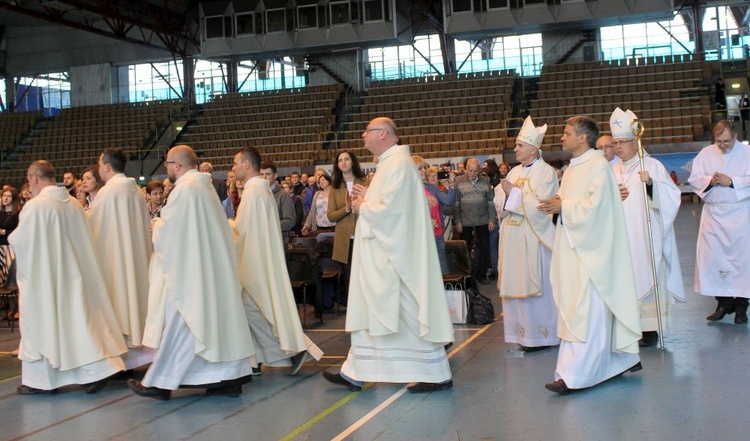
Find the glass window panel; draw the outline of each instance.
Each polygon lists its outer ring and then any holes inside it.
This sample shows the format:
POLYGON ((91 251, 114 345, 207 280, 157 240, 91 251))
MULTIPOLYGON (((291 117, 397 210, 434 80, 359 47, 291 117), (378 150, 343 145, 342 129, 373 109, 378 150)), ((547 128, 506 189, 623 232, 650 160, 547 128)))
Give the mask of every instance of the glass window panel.
POLYGON ((350 13, 349 2, 333 2, 330 4, 331 18, 331 25, 344 24, 350 24, 350 13))
POLYGON ((462 12, 471 11, 471 0, 453 0, 453 12, 462 12))
POLYGON ((364 4, 365 22, 374 21, 380 21, 384 19, 383 9, 384 7, 383 0, 365 0, 364 4))
POLYGON ((224 16, 215 16, 213 17, 205 17, 205 35, 207 39, 220 38, 224 37, 224 16))
POLYGON ((237 35, 241 35, 254 34, 253 17, 253 13, 242 13, 236 15, 236 23, 237 35))
POLYGON ((300 6, 297 8, 298 14, 298 28, 301 29, 318 28, 317 13, 317 5, 310 5, 308 6, 300 6))
POLYGON ((276 9, 266 10, 267 33, 278 32, 282 32, 286 31, 286 10, 282 8, 276 9))
POLYGON ((489 0, 489 9, 502 9, 507 8, 509 7, 508 0, 489 0))

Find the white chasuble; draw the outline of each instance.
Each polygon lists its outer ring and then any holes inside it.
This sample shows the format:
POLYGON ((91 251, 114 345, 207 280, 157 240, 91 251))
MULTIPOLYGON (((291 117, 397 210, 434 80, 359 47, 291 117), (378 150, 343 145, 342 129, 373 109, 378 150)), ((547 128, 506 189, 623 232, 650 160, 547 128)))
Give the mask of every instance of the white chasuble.
POLYGON ((151 219, 135 180, 122 174, 115 174, 98 193, 89 214, 89 222, 109 295, 119 323, 130 347, 140 347, 142 343, 148 306, 148 267, 152 249, 149 224, 151 219))
POLYGON ((117 358, 127 350, 121 330, 109 299, 84 212, 79 203, 62 188, 48 186, 25 205, 21 213, 18 227, 8 239, 17 257, 17 279, 19 287, 20 329, 22 337, 18 357, 25 362, 43 361, 56 371, 69 371, 110 358, 117 358))
POLYGON ((561 199, 561 212, 558 220, 550 275, 555 299, 559 311, 558 334, 561 339, 573 342, 586 342, 590 309, 590 288, 594 288, 609 311, 614 315, 611 346, 613 351, 637 353, 641 331, 638 304, 627 236, 621 233, 626 229, 619 191, 610 166, 601 152, 590 150, 577 158, 573 158, 564 175, 558 195, 561 199))
MULTIPOLYGON (((243 294, 243 300, 255 302, 265 318, 265 322, 257 320, 250 324, 251 328, 271 324, 273 338, 278 339, 278 344, 283 354, 287 357, 306 350, 311 343, 303 332, 287 269, 277 205, 266 180, 256 175, 245 183, 242 200, 237 211, 236 219, 229 222, 233 229, 238 260, 240 282, 249 299, 243 294)), ((258 347, 259 362, 268 363, 275 361, 262 356, 263 349, 258 347)), ((252 332, 258 342, 258 332, 252 332)))
POLYGON ((441 271, 423 184, 411 159, 408 146, 394 145, 379 156, 376 174, 369 187, 360 208, 354 243, 346 322, 346 330, 352 333, 352 346, 347 360, 342 367, 342 373, 356 380, 404 382, 416 381, 441 382, 451 379, 450 369, 443 345, 453 340, 453 329, 444 292, 441 271))
POLYGON ((149 306, 144 344, 155 349, 160 347, 166 319, 166 301, 170 298, 194 338, 194 353, 210 362, 227 362, 248 358, 255 353, 251 336, 243 310, 235 249, 230 228, 208 174, 190 170, 179 178, 169 196, 169 201, 162 210, 161 217, 155 220, 153 231, 154 251, 150 271, 149 306))

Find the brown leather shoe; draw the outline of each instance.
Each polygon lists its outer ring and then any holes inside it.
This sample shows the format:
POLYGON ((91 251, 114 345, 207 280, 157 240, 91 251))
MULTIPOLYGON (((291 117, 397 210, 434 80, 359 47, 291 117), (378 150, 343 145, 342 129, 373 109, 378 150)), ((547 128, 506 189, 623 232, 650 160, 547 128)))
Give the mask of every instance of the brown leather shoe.
POLYGON ((171 398, 171 392, 170 390, 153 387, 146 387, 142 385, 140 381, 133 379, 127 380, 127 383, 129 388, 136 394, 143 397, 152 398, 157 400, 166 401, 171 398))
POLYGON ((712 321, 718 321, 723 319, 726 314, 730 314, 734 313, 734 309, 730 307, 724 308, 726 307, 717 307, 715 311, 705 319, 712 321))
POLYGON ((561 379, 554 382, 546 384, 545 387, 546 389, 561 395, 567 395, 578 391, 578 389, 572 389, 568 388, 565 382, 561 379))

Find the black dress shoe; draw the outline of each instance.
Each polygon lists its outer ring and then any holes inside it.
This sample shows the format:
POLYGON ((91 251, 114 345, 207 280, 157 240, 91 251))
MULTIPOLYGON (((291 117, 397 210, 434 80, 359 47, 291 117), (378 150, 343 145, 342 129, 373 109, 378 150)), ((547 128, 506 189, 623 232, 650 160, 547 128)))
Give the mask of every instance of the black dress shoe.
POLYGON ((53 394, 57 393, 57 389, 46 390, 42 389, 35 388, 25 385, 21 385, 17 387, 17 394, 22 395, 26 395, 49 394, 53 394))
POLYGON ((734 309, 730 307, 717 307, 715 311, 710 315, 707 318, 707 320, 712 321, 718 321, 723 319, 726 314, 730 314, 734 313, 734 309))
POLYGON ((87 394, 92 394, 101 391, 107 384, 109 380, 109 377, 91 383, 83 384, 82 386, 87 394))
POLYGON ((407 387, 407 391, 421 393, 432 392, 442 390, 447 390, 453 388, 453 381, 452 380, 442 383, 432 383, 420 382, 413 385, 407 387))
POLYGON ((362 388, 348 381, 342 377, 340 373, 336 373, 328 371, 324 371, 323 375, 326 380, 334 384, 346 386, 348 390, 353 391, 360 391, 362 388))
POLYGON ((642 337, 639 341, 639 347, 647 347, 655 345, 659 341, 658 331, 647 331, 642 333, 642 337))
POLYGON ((484 285, 489 284, 489 280, 485 277, 481 278, 477 278, 477 282, 480 284, 484 285))
POLYGON ((546 384, 545 387, 546 389, 558 394, 563 395, 567 395, 578 391, 578 389, 572 389, 568 388, 565 382, 561 379, 554 382, 546 384))
POLYGON ((142 385, 140 381, 133 379, 127 380, 127 383, 129 388, 135 393, 140 396, 165 401, 169 400, 171 397, 171 392, 170 390, 153 387, 146 387, 142 385))
POLYGON ((292 366, 289 375, 294 376, 300 371, 305 362, 311 359, 307 351, 303 351, 291 357, 292 366))
POLYGON ((735 313, 734 323, 739 324, 747 323, 748 321, 747 312, 743 310, 736 310, 735 313))
POLYGON ((547 349, 548 349, 552 346, 541 346, 531 347, 520 345, 521 350, 525 352, 534 352, 541 351, 547 349))
POLYGON ((242 393, 242 386, 239 385, 235 386, 229 386, 209 388, 206 389, 206 396, 218 396, 239 397, 242 393))

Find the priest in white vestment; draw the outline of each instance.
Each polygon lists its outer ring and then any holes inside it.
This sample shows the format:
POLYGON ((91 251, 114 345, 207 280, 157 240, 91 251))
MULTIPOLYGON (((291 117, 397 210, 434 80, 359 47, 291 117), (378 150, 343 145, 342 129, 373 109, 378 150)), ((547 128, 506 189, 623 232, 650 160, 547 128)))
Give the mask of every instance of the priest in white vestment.
POLYGON ((17 257, 17 279, 19 287, 20 328, 21 338, 18 357, 22 360, 21 386, 17 389, 19 394, 53 393, 58 388, 72 384, 82 384, 88 394, 102 389, 111 375, 123 370, 125 366, 120 356, 128 350, 108 296, 84 212, 77 200, 70 196, 65 187, 56 187, 55 170, 47 161, 36 161, 28 168, 27 177, 33 198, 27 202, 21 213, 18 228, 9 236, 9 242, 17 257))
POLYGON ((351 333, 351 347, 340 372, 323 372, 328 381, 346 386, 351 390, 359 390, 364 382, 418 383, 408 387, 411 392, 427 392, 452 388, 452 377, 444 345, 453 341, 453 329, 447 305, 429 211, 420 174, 412 162, 408 146, 400 145, 394 122, 388 118, 376 118, 370 122, 362 135, 365 147, 377 157, 377 171, 369 186, 355 185, 352 190, 352 211, 359 214, 354 243, 346 322, 346 331, 351 333))
POLYGON ((740 324, 747 322, 748 299, 750 292, 750 147, 738 141, 734 125, 728 121, 720 121, 714 128, 715 143, 701 150, 693 161, 691 173, 688 181, 704 202, 700 223, 694 283, 694 290, 702 295, 716 297, 718 304, 716 310, 706 318, 712 321, 720 320, 727 314, 735 313, 734 322, 740 324))
POLYGON ((596 143, 597 150, 602 151, 604 155, 606 160, 609 162, 610 166, 614 166, 622 160, 616 155, 615 148, 613 141, 613 137, 609 135, 600 135, 596 143))
POLYGON ((169 202, 162 210, 161 217, 153 220, 153 240, 154 252, 151 260, 148 314, 143 344, 156 349, 154 360, 142 381, 129 380, 128 384, 137 395, 168 401, 172 391, 181 386, 206 388, 208 395, 239 396, 242 391, 242 384, 248 381, 252 370, 251 357, 255 352, 251 336, 243 310, 235 250, 231 232, 209 174, 197 172, 198 158, 189 146, 179 145, 169 151, 166 162, 168 177, 176 184, 169 197, 169 202))
POLYGON ((641 336, 640 319, 633 270, 627 236, 620 233, 626 229, 620 194, 611 168, 601 152, 595 150, 598 128, 596 122, 586 116, 577 116, 568 119, 561 139, 564 150, 574 154, 563 177, 558 195, 553 198, 540 201, 539 209, 549 214, 558 214, 550 277, 558 310, 558 335, 562 340, 559 350, 554 382, 546 385, 547 389, 560 394, 566 394, 593 386, 628 371, 634 372, 641 369, 638 342, 641 336))
POLYGON ((152 250, 149 224, 150 218, 148 211, 135 180, 127 177, 123 173, 128 157, 118 148, 106 148, 99 158, 99 174, 105 184, 99 191, 89 213, 89 221, 107 289, 121 329, 129 349, 123 357, 127 369, 129 370, 151 363, 154 350, 143 346, 143 336, 148 306, 148 265, 152 250))
POLYGON ((234 158, 233 169, 237 179, 244 182, 243 196, 234 220, 229 221, 233 228, 238 257, 240 282, 243 289, 242 296, 246 316, 254 341, 257 362, 273 367, 292 367, 291 374, 295 376, 308 358, 307 354, 319 361, 323 353, 303 332, 287 269, 277 204, 271 192, 268 181, 260 176, 261 157, 256 148, 248 147, 239 151, 234 158))
POLYGON ((657 272, 659 303, 663 330, 670 329, 672 306, 675 301, 685 302, 685 295, 674 229, 674 222, 680 205, 681 193, 661 162, 645 154, 643 159, 644 171, 640 171, 637 142, 631 128, 632 122, 638 117, 632 112, 616 108, 609 121, 617 156, 622 160, 613 166, 613 171, 623 198, 623 206, 640 310, 642 337, 638 345, 644 347, 658 343, 658 319, 653 281, 651 244, 648 235, 646 205, 642 186, 646 184, 653 240, 653 255, 657 272))
POLYGON ((498 255, 498 290, 502 303, 505 342, 519 344, 524 351, 531 352, 557 345, 561 342, 557 335, 557 313, 549 278, 549 274, 555 230, 552 216, 538 210, 539 199, 548 199, 557 194, 559 187, 556 171, 542 159, 540 148, 548 125, 537 128, 528 116, 515 141, 516 160, 521 163, 513 168, 495 189, 494 202, 501 222, 498 255))

